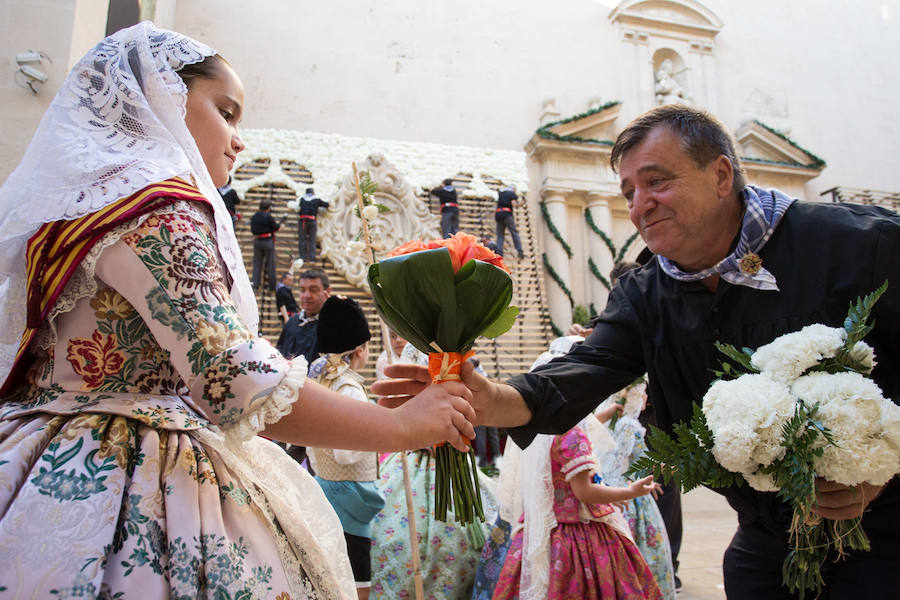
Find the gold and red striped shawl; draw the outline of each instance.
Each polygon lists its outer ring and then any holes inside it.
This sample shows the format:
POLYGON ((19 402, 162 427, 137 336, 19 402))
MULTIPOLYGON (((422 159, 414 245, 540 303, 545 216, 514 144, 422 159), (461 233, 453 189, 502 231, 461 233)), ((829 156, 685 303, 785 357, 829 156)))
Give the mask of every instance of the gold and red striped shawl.
POLYGON ((43 224, 28 241, 26 253, 27 301, 27 317, 26 326, 10 373, 0 390, 0 394, 8 392, 21 382, 22 377, 33 360, 26 359, 29 345, 39 327, 47 317, 52 307, 80 262, 99 239, 112 229, 142 215, 180 200, 189 200, 210 203, 194 185, 180 178, 172 178, 144 188, 131 196, 121 199, 94 212, 70 221, 59 221, 43 224))

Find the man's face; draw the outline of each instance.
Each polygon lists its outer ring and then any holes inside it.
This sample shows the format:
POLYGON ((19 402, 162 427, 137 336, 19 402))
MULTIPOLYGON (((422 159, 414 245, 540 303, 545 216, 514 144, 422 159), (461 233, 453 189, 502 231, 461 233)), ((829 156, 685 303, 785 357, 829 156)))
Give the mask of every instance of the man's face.
POLYGON ((625 154, 620 161, 619 169, 622 191, 630 211, 630 218, 651 251, 663 255, 688 270, 699 270, 713 265, 725 255, 719 256, 725 234, 729 237, 724 241, 726 253, 734 231, 727 223, 733 213, 724 209, 725 204, 734 201, 730 194, 732 175, 730 164, 724 155, 699 168, 682 147, 680 138, 666 127, 658 127, 650 131, 643 141, 625 154))
POLYGON ((323 288, 320 278, 308 279, 302 277, 299 281, 299 291, 301 308, 310 316, 317 314, 321 309, 325 301, 330 296, 330 288, 323 288))
POLYGON ((287 274, 283 277, 282 282, 285 286, 290 287, 293 285, 293 279, 291 275, 287 274))

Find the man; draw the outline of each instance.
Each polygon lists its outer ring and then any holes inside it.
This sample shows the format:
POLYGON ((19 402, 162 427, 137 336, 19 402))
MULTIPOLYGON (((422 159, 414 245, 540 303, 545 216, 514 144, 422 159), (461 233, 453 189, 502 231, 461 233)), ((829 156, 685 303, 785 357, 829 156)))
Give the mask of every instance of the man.
POLYGON ((495 211, 496 231, 496 242, 498 249, 498 254, 503 255, 504 239, 504 231, 508 230, 512 237, 514 246, 518 253, 520 260, 524 255, 520 239, 517 230, 515 220, 513 213, 513 208, 522 206, 524 203, 518 196, 515 185, 512 184, 499 190, 497 203, 495 211))
POLYGON ((458 196, 456 189, 452 184, 452 179, 443 179, 442 186, 433 189, 429 192, 440 200, 441 227, 442 237, 448 238, 459 231, 459 219, 458 196))
MULTIPOLYGON (((669 432, 675 422, 690 420, 692 402, 701 402, 721 357, 713 345, 716 340, 754 349, 815 321, 840 327, 850 303, 890 279, 891 285, 873 310, 874 329, 866 339, 874 348, 878 363, 872 375, 887 397, 900 398, 900 245, 900 216, 875 207, 794 202, 779 192, 745 185, 731 137, 715 118, 694 108, 667 104, 639 117, 621 133, 611 153, 612 166, 618 170, 632 221, 657 259, 622 276, 586 342, 541 368, 499 385, 463 369, 462 380, 471 387, 479 424, 505 425, 518 445, 526 446, 537 432, 556 433, 569 429, 601 399, 646 371, 659 425, 669 432)), ((882 488, 863 484, 855 490, 822 480, 817 481, 818 513, 827 519, 861 518, 871 541, 871 552, 851 552, 846 559, 821 566, 828 599, 884 598, 885 590, 900 589, 900 518, 900 484, 897 476, 882 488)), ((739 528, 723 560, 726 593, 730 599, 793 599, 782 585, 781 566, 788 549, 789 508, 772 493, 759 493, 745 486, 724 491, 738 515, 739 528)), ((372 389, 377 394, 397 394, 420 387, 407 381, 372 389)), ((412 366, 395 366, 388 375, 427 379, 412 366)))
POLYGON ((325 301, 330 295, 330 285, 328 275, 322 270, 309 270, 301 273, 299 277, 300 312, 292 316, 287 320, 276 345, 277 349, 287 358, 303 355, 309 364, 319 355, 316 350, 318 315, 325 301))
POLYGON ((299 312, 299 308, 292 292, 293 274, 289 271, 284 273, 276 289, 276 308, 283 325, 286 323, 289 317, 299 312))
POLYGON ((315 262, 316 258, 317 226, 317 216, 320 209, 329 207, 329 203, 322 200, 315 196, 313 187, 308 187, 299 202, 299 216, 298 241, 300 258, 309 263, 315 262))
POLYGON ((261 271, 264 264, 266 272, 269 289, 274 292, 276 288, 275 269, 275 233, 280 227, 280 223, 276 222, 270 211, 272 202, 268 199, 262 199, 259 204, 259 210, 251 217, 250 226, 253 237, 253 269, 252 284, 254 291, 258 291, 260 283, 261 271))

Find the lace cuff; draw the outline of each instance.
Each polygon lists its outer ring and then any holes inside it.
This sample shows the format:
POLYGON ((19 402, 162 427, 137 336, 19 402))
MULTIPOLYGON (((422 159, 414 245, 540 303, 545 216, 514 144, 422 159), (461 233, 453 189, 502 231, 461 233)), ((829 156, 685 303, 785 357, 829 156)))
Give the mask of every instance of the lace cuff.
POLYGON ((246 441, 253 438, 269 424, 277 422, 283 417, 291 412, 294 402, 298 399, 300 390, 304 385, 308 368, 306 359, 301 355, 291 360, 285 376, 275 389, 268 395, 263 398, 233 425, 224 429, 226 445, 231 449, 239 448, 246 441))

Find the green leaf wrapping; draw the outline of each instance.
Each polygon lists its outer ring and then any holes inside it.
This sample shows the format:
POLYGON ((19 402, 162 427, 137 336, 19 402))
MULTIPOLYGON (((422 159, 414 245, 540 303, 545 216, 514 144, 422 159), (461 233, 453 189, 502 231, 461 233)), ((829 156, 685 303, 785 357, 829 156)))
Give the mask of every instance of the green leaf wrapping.
POLYGON ((508 330, 514 324, 517 308, 509 306, 512 296, 512 280, 507 272, 483 261, 470 260, 454 275, 449 251, 444 247, 388 258, 370 267, 368 277, 377 311, 389 326, 422 352, 435 352, 432 341, 444 351, 465 352, 472 348, 477 337, 486 333, 495 338, 508 330))

